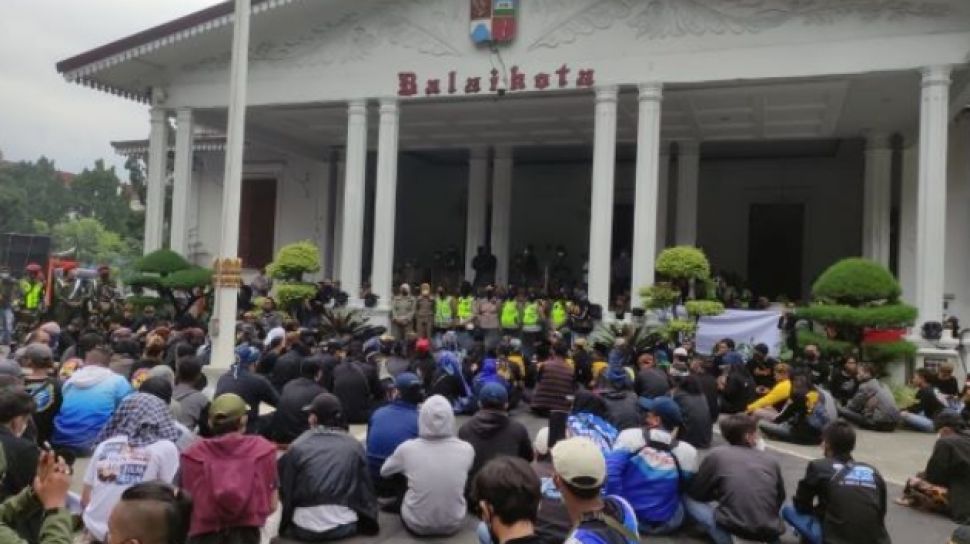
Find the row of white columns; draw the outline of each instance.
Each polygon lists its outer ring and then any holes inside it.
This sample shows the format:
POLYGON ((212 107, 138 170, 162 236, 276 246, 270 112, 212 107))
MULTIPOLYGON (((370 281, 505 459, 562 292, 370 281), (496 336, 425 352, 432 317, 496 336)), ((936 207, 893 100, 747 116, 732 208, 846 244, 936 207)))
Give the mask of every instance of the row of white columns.
MULTIPOLYGON (((146 189, 146 206, 144 236, 144 254, 163 248, 165 188, 168 171, 169 114, 164 108, 157 106, 150 109, 150 126, 146 189)), ((169 248, 183 255, 188 254, 188 215, 191 193, 194 140, 194 118, 192 110, 187 108, 181 108, 175 111, 176 122, 174 163, 172 171, 173 186, 171 220, 169 226, 169 248)))

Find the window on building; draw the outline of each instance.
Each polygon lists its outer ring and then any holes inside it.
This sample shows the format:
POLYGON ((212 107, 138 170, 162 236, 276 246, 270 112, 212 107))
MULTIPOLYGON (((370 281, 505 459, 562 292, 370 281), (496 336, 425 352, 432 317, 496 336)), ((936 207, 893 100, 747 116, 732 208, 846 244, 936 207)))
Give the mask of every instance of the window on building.
POLYGON ((273 260, 275 232, 277 179, 244 179, 242 185, 238 255, 246 268, 262 268, 273 260))

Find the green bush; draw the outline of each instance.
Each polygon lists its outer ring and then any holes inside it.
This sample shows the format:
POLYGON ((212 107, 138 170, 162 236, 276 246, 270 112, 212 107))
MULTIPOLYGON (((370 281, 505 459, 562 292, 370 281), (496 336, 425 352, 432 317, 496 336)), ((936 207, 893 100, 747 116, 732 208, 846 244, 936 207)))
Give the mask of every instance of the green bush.
POLYGON ((907 360, 915 355, 917 349, 915 344, 904 340, 892 342, 868 343, 862 343, 862 355, 864 360, 875 363, 882 363, 907 360))
POLYGON ((706 279, 710 274, 710 266, 708 260, 702 250, 691 246, 678 246, 663 250, 657 258, 656 271, 664 277, 672 279, 706 279))
POLYGON ((281 308, 289 309, 298 304, 311 298, 316 294, 317 290, 316 285, 305 283, 281 283, 276 286, 275 291, 275 297, 281 308))
POLYGON ((895 384, 890 386, 896 405, 899 409, 904 409, 913 405, 916 401, 916 390, 913 388, 904 384, 895 384))
POLYGON ((680 291, 669 284, 670 283, 660 282, 642 289, 640 293, 645 307, 655 309, 663 309, 672 307, 680 297, 680 291))
POLYGON ((696 322, 692 320, 676 319, 672 319, 663 325, 661 331, 671 342, 679 342, 681 335, 692 336, 696 333, 697 327, 696 322))
POLYGON ((797 331, 796 339, 798 347, 803 348, 807 345, 812 344, 817 345, 822 354, 829 357, 842 357, 852 353, 856 346, 852 342, 840 340, 830 339, 824 335, 805 329, 801 329, 797 331))
POLYGON ((212 283, 213 270, 201 267, 194 266, 187 269, 177 271, 170 274, 161 279, 161 284, 170 289, 177 290, 189 290, 198 287, 203 287, 212 283))
POLYGON ((160 249, 144 256, 138 259, 133 263, 132 268, 137 271, 161 274, 167 274, 192 267, 192 266, 184 257, 173 251, 166 249, 160 249))
POLYGON ((165 305, 165 301, 162 299, 157 297, 133 295, 125 299, 125 303, 130 304, 134 307, 136 311, 140 311, 147 306, 152 306, 158 309, 163 309, 165 305))
POLYGON ((712 300, 693 300, 685 302, 685 306, 686 310, 690 316, 697 318, 707 316, 714 316, 722 314, 725 310, 724 306, 721 302, 712 300))
POLYGON ((267 272, 274 279, 294 281, 298 282, 302 281, 303 274, 320 271, 320 253, 318 247, 310 240, 285 245, 278 253, 275 260, 267 266, 267 272))
POLYGON ((826 323, 859 327, 892 328, 904 327, 913 323, 917 315, 916 308, 903 304, 890 304, 879 306, 857 307, 837 305, 816 304, 808 307, 798 308, 795 313, 797 317, 826 323))
POLYGON ((840 261, 828 268, 813 284, 812 290, 814 298, 844 304, 854 305, 883 300, 893 302, 900 296, 901 289, 897 281, 887 269, 879 264, 869 260, 860 258, 848 258, 840 261))

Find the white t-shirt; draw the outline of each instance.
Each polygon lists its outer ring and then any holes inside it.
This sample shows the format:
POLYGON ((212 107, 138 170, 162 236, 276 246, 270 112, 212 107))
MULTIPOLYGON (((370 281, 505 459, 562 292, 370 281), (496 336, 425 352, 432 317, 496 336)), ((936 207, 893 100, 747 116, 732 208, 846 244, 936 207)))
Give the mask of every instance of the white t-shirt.
POLYGON ((359 520, 356 512, 342 505, 320 505, 311 507, 298 507, 294 509, 293 522, 299 527, 310 532, 322 533, 347 524, 355 523, 359 520))
POLYGON ((133 448, 128 445, 126 436, 116 436, 101 443, 94 451, 84 477, 84 484, 92 487, 90 501, 83 513, 84 525, 96 540, 103 541, 107 532, 110 513, 126 489, 136 484, 146 481, 161 480, 167 483, 172 483, 178 470, 179 462, 179 452, 174 442, 162 440, 144 447, 133 448))
MULTIPOLYGON (((682 471, 686 473, 693 474, 697 472, 699 464, 697 451, 691 444, 678 440, 676 445, 671 452, 677 459, 682 471)), ((642 428, 632 428, 621 431, 614 443, 613 450, 622 449, 633 452, 639 451, 646 445, 642 428)), ((650 440, 667 444, 671 443, 672 438, 669 432, 659 429, 650 429, 650 440)))

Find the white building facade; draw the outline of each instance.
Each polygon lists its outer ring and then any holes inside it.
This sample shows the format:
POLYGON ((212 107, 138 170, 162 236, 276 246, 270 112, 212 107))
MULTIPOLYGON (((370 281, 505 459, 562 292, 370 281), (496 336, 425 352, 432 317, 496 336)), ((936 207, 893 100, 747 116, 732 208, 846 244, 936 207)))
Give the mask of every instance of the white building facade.
MULTIPOLYGON (((577 277, 588 257, 588 291, 591 302, 608 305, 618 254, 629 253, 632 271, 625 287, 635 293, 652 282, 655 256, 665 246, 685 244, 702 246, 716 268, 745 279, 760 294, 807 298, 813 278, 839 258, 861 254, 893 268, 904 286, 904 298, 919 308, 920 322, 970 314, 970 117, 963 113, 970 100, 970 3, 960 0, 814 0, 522 0, 515 5, 515 34, 509 42, 478 46, 470 35, 472 12, 483 2, 460 0, 253 0, 239 248, 246 267, 263 266, 283 244, 308 239, 322 247, 322 276, 337 278, 352 295, 368 278, 381 301, 389 301, 396 271, 404 262, 428 263, 436 251, 459 247, 467 273, 477 246, 489 246, 499 261, 498 282, 508 281, 511 256, 528 245, 547 256, 558 246, 565 248, 577 277)), ((168 246, 207 266, 219 256, 224 156, 218 141, 199 132, 226 130, 233 8, 228 2, 65 60, 57 68, 69 80, 150 104, 148 154, 147 251, 168 246), (174 180, 169 240, 163 237, 165 179, 174 180)))

